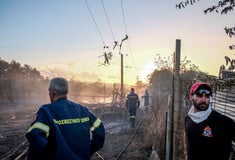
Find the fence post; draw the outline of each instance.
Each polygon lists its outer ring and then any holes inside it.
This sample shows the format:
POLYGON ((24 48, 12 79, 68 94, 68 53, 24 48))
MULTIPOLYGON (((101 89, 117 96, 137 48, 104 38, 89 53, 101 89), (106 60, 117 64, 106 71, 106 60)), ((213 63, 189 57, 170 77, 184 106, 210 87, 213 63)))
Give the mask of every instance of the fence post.
POLYGON ((174 85, 174 94, 173 114, 173 145, 172 158, 173 160, 177 160, 178 158, 177 152, 177 148, 178 140, 177 142, 178 128, 179 119, 180 107, 180 77, 179 79, 180 71, 180 54, 181 44, 181 40, 177 39, 176 40, 176 49, 174 59, 174 77, 173 81, 174 85))

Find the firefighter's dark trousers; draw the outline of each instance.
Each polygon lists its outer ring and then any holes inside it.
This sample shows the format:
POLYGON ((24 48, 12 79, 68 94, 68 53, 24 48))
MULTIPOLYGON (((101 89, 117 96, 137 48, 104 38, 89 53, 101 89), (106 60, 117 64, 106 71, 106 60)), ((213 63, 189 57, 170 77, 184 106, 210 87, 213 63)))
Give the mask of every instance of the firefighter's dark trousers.
POLYGON ((129 107, 129 117, 131 125, 131 127, 134 127, 135 126, 136 112, 136 107, 129 107))

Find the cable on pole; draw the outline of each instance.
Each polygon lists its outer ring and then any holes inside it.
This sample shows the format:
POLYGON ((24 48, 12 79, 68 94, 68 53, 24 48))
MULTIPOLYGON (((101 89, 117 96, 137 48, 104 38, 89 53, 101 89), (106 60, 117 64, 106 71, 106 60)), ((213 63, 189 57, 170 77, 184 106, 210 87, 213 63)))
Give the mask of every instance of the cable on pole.
MULTIPOLYGON (((123 4, 123 0, 119 0, 121 1, 121 6, 123 19, 124 27, 126 35, 128 35, 127 32, 127 28, 125 15, 124 10, 123 4)), ((131 50, 129 39, 128 41, 127 45, 128 44, 131 56, 134 66, 136 66, 134 58, 132 52, 132 48, 131 50)))
POLYGON ((122 12, 123 19, 124 27, 126 35, 127 35, 127 30, 125 17, 123 5, 123 0, 121 0, 121 4, 122 12))
POLYGON ((109 28, 110 31, 114 42, 115 42, 115 38, 112 30, 111 24, 109 20, 109 18, 104 5, 103 0, 101 0, 101 2, 104 12, 106 18, 109 28))
POLYGON ((104 47, 105 46, 106 46, 103 38, 100 31, 98 26, 93 15, 91 10, 88 4, 87 0, 85 0, 85 2, 91 17, 97 31, 102 41, 104 47))

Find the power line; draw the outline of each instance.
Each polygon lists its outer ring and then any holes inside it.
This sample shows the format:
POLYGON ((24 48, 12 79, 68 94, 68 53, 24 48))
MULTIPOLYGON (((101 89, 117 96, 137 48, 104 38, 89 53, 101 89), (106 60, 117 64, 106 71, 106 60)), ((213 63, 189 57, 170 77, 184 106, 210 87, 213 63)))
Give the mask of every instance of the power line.
POLYGON ((127 35, 127 30, 125 17, 123 5, 123 0, 121 0, 121 6, 123 19, 124 27, 126 35, 127 35))
POLYGON ((87 0, 85 0, 85 2, 89 12, 94 24, 99 35, 102 41, 104 47, 105 46, 106 46, 103 38, 97 24, 91 10, 88 4, 87 0))
POLYGON ((110 31, 114 42, 115 42, 115 38, 112 30, 111 24, 108 17, 106 10, 104 6, 103 0, 101 0, 101 2, 104 12, 107 22, 109 26, 110 31))
MULTIPOLYGON (((123 19, 124 27, 126 35, 128 35, 127 32, 127 28, 125 15, 124 10, 123 4, 123 0, 119 0, 121 1, 121 6, 123 19)), ((129 39, 127 40, 128 44, 127 42, 130 52, 132 61, 133 61, 134 66, 136 66, 134 58, 132 52, 130 45, 130 43, 129 39)))
MULTIPOLYGON (((102 41, 103 45, 103 49, 106 50, 109 48, 105 43, 100 31, 98 26, 93 15, 91 10, 88 4, 87 0, 85 0, 86 4, 87 7, 92 19, 98 33, 102 41)), ((110 64, 111 56, 112 58, 112 54, 113 53, 109 52, 104 51, 102 56, 98 56, 101 57, 103 56, 104 57, 104 61, 103 65, 110 64)), ((113 40, 114 38, 113 33, 109 21, 104 5, 102 0, 101 1, 105 14, 107 20, 110 28, 111 34, 112 32, 113 40)))
MULTIPOLYGON (((121 0, 121 10, 123 19, 124 27, 126 35, 124 39, 123 38, 121 42, 118 46, 117 42, 118 43, 115 39, 111 24, 105 7, 103 1, 104 0, 101 0, 101 2, 104 12, 109 28, 111 34, 115 44, 113 48, 113 51, 117 45, 118 47, 119 45, 119 53, 121 53, 122 42, 126 40, 128 40, 127 28, 126 23, 125 14, 124 12, 123 1, 121 0)), ((85 0, 87 7, 94 24, 99 35, 103 43, 104 47, 103 49, 104 49, 103 55, 99 56, 100 57, 104 57, 104 63, 102 65, 110 64, 111 59, 112 55, 112 54, 109 50, 107 53, 107 49, 109 49, 109 47, 105 45, 105 43, 98 26, 95 20, 95 18, 92 13, 91 9, 88 4, 87 0, 85 0)), ((131 53, 131 57, 133 61, 134 65, 135 65, 134 59, 131 53)), ((128 42, 129 49, 131 52, 129 40, 128 42)), ((131 67, 129 69, 135 69, 138 67, 131 67)), ((130 72, 132 75, 133 73, 132 71, 132 73, 130 72)), ((136 70, 135 71, 136 73, 136 70)))

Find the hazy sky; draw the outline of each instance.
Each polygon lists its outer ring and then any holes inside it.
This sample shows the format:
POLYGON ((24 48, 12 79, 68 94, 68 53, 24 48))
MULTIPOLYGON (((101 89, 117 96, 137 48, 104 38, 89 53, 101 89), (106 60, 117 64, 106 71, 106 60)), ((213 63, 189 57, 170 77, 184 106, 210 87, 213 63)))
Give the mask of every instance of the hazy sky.
POLYGON ((218 75, 219 67, 225 63, 224 55, 234 58, 234 51, 230 51, 227 47, 235 42, 224 33, 224 26, 234 26, 234 11, 226 15, 222 15, 214 13, 206 15, 202 11, 211 6, 217 0, 201 1, 197 2, 194 6, 190 6, 182 10, 176 9, 176 5, 181 0, 163 0, 159 1, 155 0, 0 0, 0 58, 8 62, 15 60, 23 65, 27 64, 40 70, 42 75, 61 76, 72 79, 78 79, 82 81, 96 81, 116 83, 120 83, 120 53, 119 55, 121 41, 127 33, 129 39, 122 42, 121 52, 124 56, 124 82, 130 84, 135 83, 137 77, 144 81, 146 75, 152 72, 154 65, 154 59, 158 53, 163 57, 168 57, 174 52, 176 39, 181 39, 181 57, 186 57, 196 65, 203 71, 213 75, 218 75), (101 56, 105 53, 112 52, 112 58, 109 65, 102 65, 105 57, 101 56), (118 41, 118 45, 113 51, 114 41, 118 41), (104 46, 110 47, 104 50, 104 46))

